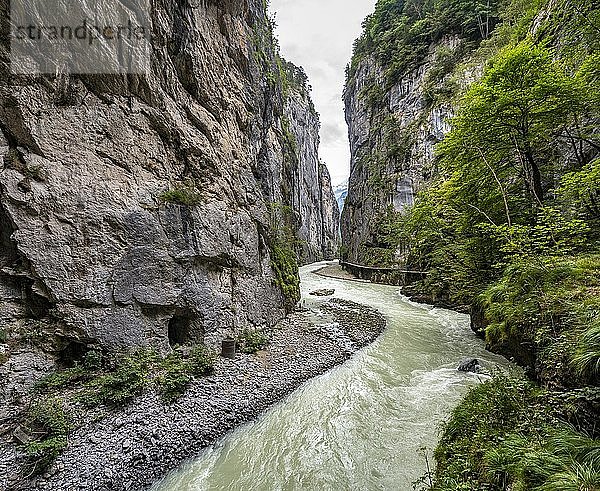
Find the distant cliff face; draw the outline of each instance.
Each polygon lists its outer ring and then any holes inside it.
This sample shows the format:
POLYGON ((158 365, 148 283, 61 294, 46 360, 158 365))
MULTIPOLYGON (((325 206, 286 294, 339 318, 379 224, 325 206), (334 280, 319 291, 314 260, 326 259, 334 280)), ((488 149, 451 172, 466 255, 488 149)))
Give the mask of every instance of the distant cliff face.
POLYGON ((452 98, 477 77, 481 67, 474 63, 468 67, 466 63, 483 38, 487 37, 497 21, 495 0, 473 8, 468 4, 457 2, 389 2, 381 0, 376 3, 375 12, 366 19, 364 34, 356 41, 354 55, 349 67, 344 97, 351 151, 351 165, 348 191, 341 222, 342 244, 341 257, 350 262, 381 266, 402 265, 406 259, 406 248, 390 236, 386 228, 392 218, 403 213, 414 204, 416 194, 428 184, 436 173, 435 147, 450 130, 449 122, 453 114, 452 98))
MULTIPOLYGON (((291 160, 301 165, 293 165, 293 176, 290 180, 291 205, 298 223, 298 253, 301 264, 307 264, 321 260, 330 260, 337 256, 338 246, 339 215, 328 169, 320 160, 318 151, 320 122, 312 103, 306 86, 292 87, 288 91, 285 107, 285 115, 288 119, 292 151, 291 160)), ((289 79, 294 80, 293 74, 288 74, 289 79)))
MULTIPOLYGON (((342 217, 342 238, 345 258, 351 262, 369 264, 374 257, 370 250, 378 248, 377 227, 379 218, 389 209, 399 213, 413 204, 415 195, 430 179, 434 170, 434 147, 450 129, 448 121, 452 113, 451 105, 444 101, 432 101, 429 94, 432 72, 437 66, 436 62, 440 51, 456 49, 460 41, 452 36, 433 48, 423 64, 382 93, 370 97, 369 90, 373 85, 384 86, 383 67, 370 57, 360 63, 355 75, 348 82, 344 96, 351 151, 351 171, 347 196, 342 217)), ((435 84, 440 85, 444 80, 435 80, 435 84)), ((401 259, 401 250, 396 258, 401 259)))
MULTIPOLYGON (((262 0, 231 2, 203 1, 195 7, 172 0, 159 0, 153 12, 152 72, 145 76, 13 77, 7 74, 6 48, 3 44, 0 90, 0 154, 4 157, 0 180, 0 323, 10 332, 29 332, 57 352, 91 342, 114 348, 148 344, 163 348, 223 330, 272 324, 282 317, 291 300, 285 298, 273 251, 279 239, 275 206, 289 207, 296 217, 292 232, 305 245, 302 260, 312 261, 335 254, 337 221, 328 174, 317 158, 318 120, 306 94, 284 89, 270 27, 262 0), (290 128, 299 147, 290 149, 290 128)), ((0 3, 5 16, 6 1, 0 3)))
POLYGON ((348 192, 348 182, 337 185, 334 189, 334 194, 336 197, 340 213, 342 212, 344 205, 348 192))

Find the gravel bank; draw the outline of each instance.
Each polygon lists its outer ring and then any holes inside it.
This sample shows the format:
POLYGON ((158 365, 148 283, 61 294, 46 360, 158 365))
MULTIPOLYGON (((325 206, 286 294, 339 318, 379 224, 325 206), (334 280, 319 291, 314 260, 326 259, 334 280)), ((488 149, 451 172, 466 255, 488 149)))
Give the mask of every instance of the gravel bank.
MULTIPOLYGON (((104 491, 145 489, 181 463, 199 452, 202 448, 215 442, 235 427, 256 417, 267 408, 293 391, 306 381, 347 360, 352 354, 375 340, 385 327, 384 317, 372 308, 334 298, 320 307, 324 319, 317 324, 308 320, 315 317, 314 312, 297 312, 280 323, 272 332, 272 341, 267 350, 254 355, 238 355, 235 360, 220 359, 213 374, 196 382, 182 398, 170 405, 164 405, 156 394, 148 393, 136 399, 133 403, 101 420, 75 431, 70 438, 68 447, 46 475, 34 482, 25 483, 20 489, 50 490, 55 491, 85 490, 104 491)), ((5 489, 9 489, 8 476, 18 467, 20 456, 14 445, 1 442, 0 447, 0 479, 4 480, 5 489)))

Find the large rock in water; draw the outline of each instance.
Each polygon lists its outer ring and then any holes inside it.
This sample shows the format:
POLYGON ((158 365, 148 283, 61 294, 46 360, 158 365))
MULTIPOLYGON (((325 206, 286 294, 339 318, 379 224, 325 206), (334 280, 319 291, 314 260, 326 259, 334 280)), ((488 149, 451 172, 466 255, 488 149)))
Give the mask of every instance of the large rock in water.
MULTIPOLYGON (((271 247, 275 237, 270 211, 274 202, 293 209, 298 238, 308 244, 307 261, 335 253, 338 214, 327 211, 335 205, 328 174, 315 155, 318 122, 304 86, 292 84, 287 94, 271 80, 278 71, 272 37, 262 0, 196 2, 196 6, 171 0, 157 0, 153 6, 152 69, 148 76, 10 77, 5 44, 0 47, 0 154, 4 159, 0 177, 0 325, 39 330, 47 338, 62 339, 61 350, 72 342, 98 343, 109 348, 150 345, 166 348, 168 343, 196 339, 218 329, 249 325, 272 325, 285 314, 286 303, 272 266, 271 247), (193 195, 194 207, 162 199, 166 191, 175 190, 193 195), (291 151, 297 156, 290 160, 289 132, 304 143, 291 151), (305 227, 303 217, 309 210, 311 219, 305 227), (284 117, 284 108, 295 108, 284 117)), ((3 18, 8 18, 6 0, 0 1, 3 18)))
POLYGON ((479 360, 475 358, 468 358, 461 361, 457 369, 458 371, 465 372, 470 372, 477 373, 481 370, 481 366, 479 360))
POLYGON ((331 296, 335 294, 335 290, 333 289, 321 289, 310 292, 310 295, 313 296, 322 297, 331 296))

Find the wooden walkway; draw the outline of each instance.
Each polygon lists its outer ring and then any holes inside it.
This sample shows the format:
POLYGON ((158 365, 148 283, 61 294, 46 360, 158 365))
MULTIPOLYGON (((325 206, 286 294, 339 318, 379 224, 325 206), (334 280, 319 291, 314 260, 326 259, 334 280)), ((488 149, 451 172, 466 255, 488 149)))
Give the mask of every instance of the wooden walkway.
POLYGON ((380 282, 399 285, 407 285, 425 278, 428 272, 408 270, 400 268, 386 268, 367 266, 341 261, 339 262, 342 269, 350 273, 354 276, 363 280, 375 282, 380 282))

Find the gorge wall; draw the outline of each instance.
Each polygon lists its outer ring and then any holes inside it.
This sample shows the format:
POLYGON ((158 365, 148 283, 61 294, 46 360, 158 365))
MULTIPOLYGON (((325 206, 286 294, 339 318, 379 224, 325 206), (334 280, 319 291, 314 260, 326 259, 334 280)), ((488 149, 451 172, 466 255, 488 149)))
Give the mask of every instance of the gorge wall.
MULTIPOLYGON (((379 1, 374 13, 365 20, 363 36, 356 41, 352 62, 348 67, 344 96, 346 120, 349 130, 351 161, 348 194, 341 220, 342 245, 341 256, 346 261, 365 265, 386 266, 404 264, 407 256, 406 244, 395 244, 390 248, 390 238, 385 229, 387 220, 396 214, 401 214, 413 205, 416 194, 426 187, 436 173, 434 148, 450 130, 449 122, 453 114, 452 97, 472 81, 482 69, 477 63, 466 66, 471 54, 492 25, 491 19, 487 20, 486 32, 462 27, 454 19, 436 28, 420 17, 426 14, 416 9, 422 2, 411 3, 379 1), (458 74, 460 63, 465 63, 458 74)), ((465 16, 459 20, 464 23, 476 21, 465 16)))
MULTIPOLYGON (((446 103, 433 104, 428 100, 425 86, 434 66, 436 53, 433 47, 426 61, 400 81, 375 97, 369 97, 369 89, 375 84, 383 87, 385 77, 382 66, 372 57, 361 61, 356 72, 348 82, 344 96, 351 151, 351 166, 348 193, 342 216, 343 258, 349 262, 372 265, 385 264, 402 260, 402 250, 398 249, 393 256, 383 258, 377 251, 387 249, 380 241, 378 230, 381 218, 390 210, 400 212, 413 204, 415 195, 432 176, 434 160, 434 147, 449 129, 448 120, 452 108, 446 103)), ((459 41, 455 38, 448 38, 442 46, 452 49, 459 41)))
MULTIPOLYGON (((288 81, 262 0, 199 2, 196 6, 171 0, 158 0, 152 11, 153 40, 150 73, 144 76, 95 76, 17 77, 9 74, 7 37, 2 37, 0 96, 0 153, 4 159, 0 173, 0 324, 6 337, 33 339, 52 352, 68 352, 90 343, 113 349, 145 344, 167 349, 170 343, 201 339, 207 334, 250 326, 274 325, 296 301, 284 295, 281 258, 272 252, 287 239, 276 225, 285 221, 298 245, 298 260, 305 262, 333 257, 337 247, 337 212, 328 172, 317 156, 319 123, 306 86, 288 81)), ((3 24, 8 17, 8 2, 1 1, 3 24)))
POLYGON ((332 259, 338 255, 339 214, 328 168, 319 158, 320 124, 319 117, 310 98, 310 90, 304 70, 282 60, 282 67, 287 81, 283 125, 284 131, 287 135, 291 151, 289 155, 291 174, 287 180, 290 187, 289 193, 294 225, 298 235, 297 254, 302 265, 325 259, 332 259))

